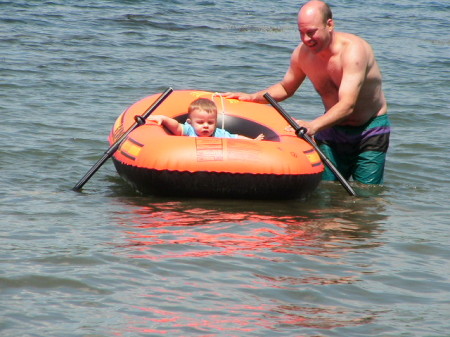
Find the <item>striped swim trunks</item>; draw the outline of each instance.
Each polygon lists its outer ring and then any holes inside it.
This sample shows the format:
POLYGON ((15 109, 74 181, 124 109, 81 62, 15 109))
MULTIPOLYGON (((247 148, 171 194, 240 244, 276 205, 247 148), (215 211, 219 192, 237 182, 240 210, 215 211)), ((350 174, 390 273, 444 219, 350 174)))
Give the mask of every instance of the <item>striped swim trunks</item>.
MULTIPOLYGON (((331 128, 320 132, 315 135, 315 139, 320 148, 343 176, 346 180, 351 177, 356 181, 366 184, 383 184, 383 179, 386 154, 389 145, 390 129, 390 122, 387 113, 372 119, 362 126, 335 126, 331 128)), ((323 180, 338 180, 327 167, 323 175, 323 180)))

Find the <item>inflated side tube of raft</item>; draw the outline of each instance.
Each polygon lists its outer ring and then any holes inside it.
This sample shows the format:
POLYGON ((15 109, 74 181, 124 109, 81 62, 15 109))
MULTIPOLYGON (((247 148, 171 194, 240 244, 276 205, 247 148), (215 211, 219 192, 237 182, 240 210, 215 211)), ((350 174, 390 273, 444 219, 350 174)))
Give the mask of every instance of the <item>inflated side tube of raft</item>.
MULTIPOLYGON (((248 139, 176 136, 161 126, 149 124, 142 125, 131 132, 113 156, 113 161, 119 175, 137 190, 144 194, 182 196, 244 198, 268 199, 305 197, 315 190, 320 181, 324 168, 319 156, 313 147, 290 131, 286 130, 286 122, 275 109, 267 105, 222 98, 219 94, 205 91, 184 90, 173 92, 154 113, 166 115, 184 123, 187 117, 187 110, 190 103, 200 97, 212 99, 218 107, 218 126, 230 132, 252 138, 264 133, 264 141, 248 139)), ((140 115, 158 98, 158 94, 143 98, 124 111, 117 119, 109 136, 109 143, 113 144, 135 121, 135 117, 140 115)))

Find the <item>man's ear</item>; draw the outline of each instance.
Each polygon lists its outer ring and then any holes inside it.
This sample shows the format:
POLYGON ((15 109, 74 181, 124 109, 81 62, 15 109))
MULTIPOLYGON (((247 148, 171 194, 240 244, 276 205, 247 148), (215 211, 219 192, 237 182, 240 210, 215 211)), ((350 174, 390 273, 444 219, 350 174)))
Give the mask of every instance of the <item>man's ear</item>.
POLYGON ((189 124, 193 124, 191 122, 191 119, 189 118, 185 121, 189 124))
POLYGON ((328 19, 327 22, 326 26, 328 27, 329 31, 335 30, 334 29, 334 20, 332 19, 328 19))

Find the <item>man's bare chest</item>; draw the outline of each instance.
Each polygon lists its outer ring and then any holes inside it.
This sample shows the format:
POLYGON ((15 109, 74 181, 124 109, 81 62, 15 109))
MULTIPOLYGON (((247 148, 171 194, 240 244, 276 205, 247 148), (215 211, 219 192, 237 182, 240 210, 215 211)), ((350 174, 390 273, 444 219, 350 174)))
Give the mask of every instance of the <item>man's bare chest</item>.
POLYGON ((321 71, 315 71, 307 75, 317 91, 323 96, 334 94, 338 92, 341 81, 341 77, 336 75, 321 71))
POLYGON ((321 92, 338 91, 342 78, 342 67, 338 61, 336 57, 332 57, 325 60, 322 60, 317 58, 313 58, 304 63, 304 69, 305 73, 310 80, 318 91, 321 92))

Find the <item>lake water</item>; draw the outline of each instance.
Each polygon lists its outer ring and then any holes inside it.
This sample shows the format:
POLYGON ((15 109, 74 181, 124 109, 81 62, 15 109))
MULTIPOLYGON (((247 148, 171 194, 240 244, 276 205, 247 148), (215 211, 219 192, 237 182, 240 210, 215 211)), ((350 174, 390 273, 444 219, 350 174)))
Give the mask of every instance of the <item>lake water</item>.
MULTIPOLYGON (((350 198, 339 183, 322 183, 308 200, 273 201, 180 199, 139 196, 119 178, 110 160, 89 180, 81 194, 70 190, 108 148, 107 136, 117 116, 133 102, 167 88, 218 91, 256 91, 275 83, 285 74, 291 51, 299 41, 296 23, 299 2, 186 0, 14 1, 0 1, 0 111, 2 118, 0 130, 0 335, 5 337, 28 336, 439 336, 450 336, 450 175, 449 171, 450 3, 446 1, 332 1, 337 29, 358 34, 372 43, 382 70, 393 130, 383 187, 352 186, 364 197, 350 198)), ((308 82, 295 96, 281 104, 295 117, 308 120, 323 112, 320 99, 308 82)))

